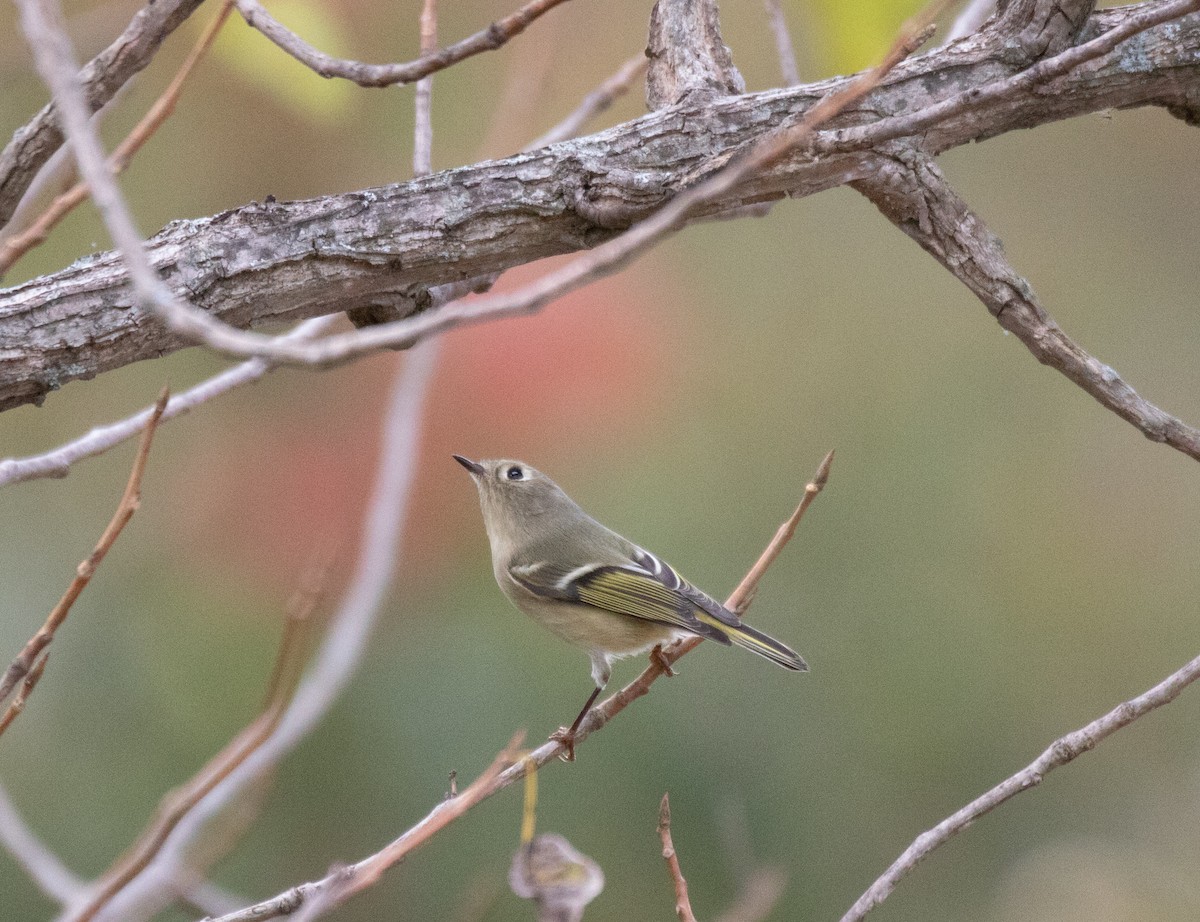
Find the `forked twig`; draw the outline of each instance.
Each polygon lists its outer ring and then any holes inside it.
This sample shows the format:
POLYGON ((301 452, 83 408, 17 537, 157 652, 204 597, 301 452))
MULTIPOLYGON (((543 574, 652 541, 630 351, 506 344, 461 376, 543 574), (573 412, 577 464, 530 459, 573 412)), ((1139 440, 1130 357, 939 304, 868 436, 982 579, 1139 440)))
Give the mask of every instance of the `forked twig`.
POLYGON ((7 669, 0 683, 0 704, 7 700, 20 681, 29 675, 39 655, 52 641, 56 632, 65 620, 71 608, 139 506, 141 484, 154 434, 168 399, 168 391, 164 388, 145 427, 126 487, 115 512, 91 554, 77 568, 75 577, 40 629, 33 635, 7 669))
POLYGON ((35 688, 43 673, 50 653, 44 652, 25 676, 20 689, 9 705, 0 719, 0 736, 4 733, 10 725, 23 710, 29 696, 35 688))

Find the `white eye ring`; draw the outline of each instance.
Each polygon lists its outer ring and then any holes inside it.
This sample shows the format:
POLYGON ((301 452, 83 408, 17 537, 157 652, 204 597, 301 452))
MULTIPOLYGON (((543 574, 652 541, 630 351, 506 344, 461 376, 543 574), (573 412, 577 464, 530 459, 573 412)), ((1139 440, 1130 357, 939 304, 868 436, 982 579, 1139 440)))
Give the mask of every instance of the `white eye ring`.
POLYGON ((509 467, 508 467, 505 473, 506 478, 511 481, 518 481, 524 479, 524 473, 521 467, 514 465, 509 467))

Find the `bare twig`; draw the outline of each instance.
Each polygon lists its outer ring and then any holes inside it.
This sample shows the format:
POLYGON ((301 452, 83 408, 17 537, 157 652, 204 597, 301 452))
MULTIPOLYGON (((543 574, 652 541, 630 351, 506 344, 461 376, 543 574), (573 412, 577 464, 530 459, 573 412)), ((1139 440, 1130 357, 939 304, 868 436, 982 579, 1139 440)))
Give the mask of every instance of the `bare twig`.
POLYGON ((28 697, 35 688, 43 673, 50 653, 44 652, 25 676, 20 689, 0 719, 0 735, 2 735, 16 718, 23 710, 28 697))
POLYGON ((1038 785, 1049 772, 1090 751, 1104 739, 1148 713, 1172 701, 1200 676, 1199 656, 1141 695, 1121 704, 1106 714, 1083 727, 1057 739, 1033 762, 916 838, 900 857, 862 894, 840 922, 857 922, 890 895, 900 881, 934 850, 968 827, 976 820, 1015 796, 1038 785))
MULTIPOLYGON (((48 198, 66 191, 77 182, 76 164, 69 148, 59 146, 30 181, 13 210, 8 223, 0 233, 0 244, 24 232, 40 215, 48 198)), ((93 113, 90 120, 98 126, 115 109, 133 84, 129 82, 122 86, 106 103, 93 113)))
POLYGON ((524 733, 518 733, 483 772, 454 798, 444 800, 420 822, 378 852, 359 862, 336 870, 320 880, 295 887, 273 898, 211 921, 216 922, 257 922, 293 913, 302 906, 308 907, 311 913, 304 918, 314 918, 378 881, 382 874, 426 842, 435 834, 494 792, 496 780, 506 768, 517 762, 524 733))
POLYGON ((800 80, 793 43, 782 6, 781 0, 763 0, 769 23, 775 40, 783 84, 789 86, 799 84, 800 80))
POLYGON ((659 820, 657 829, 662 845, 662 856, 665 861, 674 886, 676 903, 675 910, 680 922, 696 922, 689 898, 686 880, 683 875, 677 854, 673 844, 670 825, 671 817, 668 794, 664 793, 660 805, 659 820))
MULTIPOLYGON (((149 3, 134 16, 123 33, 81 71, 78 79, 86 95, 88 108, 93 112, 105 105, 134 76, 150 62, 163 41, 199 6, 202 0, 157 0, 149 3)), ((34 119, 16 133, 0 155, 0 226, 7 224, 25 191, 46 162, 62 144, 65 137, 59 124, 57 106, 53 102, 42 109, 34 119)))
POLYGON ((382 87, 415 81, 480 53, 497 49, 522 32, 531 22, 566 0, 531 0, 517 10, 469 37, 432 53, 423 52, 418 59, 406 63, 372 64, 334 58, 320 51, 283 26, 268 13, 257 0, 236 0, 239 11, 250 26, 258 30, 279 47, 322 76, 344 78, 364 87, 382 87))
POLYGON ((737 598, 736 607, 729 609, 737 613, 744 612, 753 599, 760 581, 766 571, 793 536, 800 520, 811 503, 826 485, 834 456, 832 449, 821 462, 814 477, 806 486, 804 496, 794 512, 779 528, 773 540, 739 585, 731 598, 737 598))
MULTIPOLYGON (((0 845, 11 854, 16 862, 47 897, 61 905, 69 904, 83 897, 87 884, 67 868, 60 860, 30 829, 12 802, 7 790, 0 784, 0 845)), ((176 880, 171 886, 171 890, 202 911, 211 915, 219 915, 242 905, 246 902, 212 883, 176 880)))
MULTIPOLYGON (((173 112, 186 80, 196 65, 209 49, 232 9, 233 0, 224 0, 217 14, 201 35, 171 82, 140 121, 109 157, 108 167, 113 175, 119 174, 127 168, 133 157, 173 112)), ((41 216, 25 230, 0 242, 0 274, 4 273, 23 255, 46 240, 51 230, 72 210, 89 196, 89 188, 86 182, 79 182, 67 191, 55 198, 41 216)))
POLYGON ((384 417, 384 434, 376 476, 353 574, 338 610, 330 620, 322 642, 273 734, 188 812, 165 841, 157 856, 96 918, 105 922, 123 922, 145 916, 146 907, 160 900, 185 865, 188 846, 214 816, 224 811, 247 787, 276 766, 321 721, 357 669, 391 581, 412 493, 424 403, 436 363, 437 343, 430 343, 408 353, 397 377, 384 417))
MULTIPOLYGON (((576 746, 589 735, 612 719, 633 701, 647 693, 655 681, 664 674, 663 663, 676 661, 702 641, 697 637, 668 647, 663 658, 652 658, 649 666, 630 684, 592 710, 577 730, 576 746)), ((296 886, 279 895, 211 922, 259 922, 292 912, 307 899, 333 885, 342 886, 337 875, 331 875, 321 880, 296 886)), ((472 786, 480 785, 472 795, 474 804, 480 802, 524 778, 527 772, 543 769, 549 764, 558 762, 558 756, 566 749, 562 742, 553 740, 528 753, 512 766, 491 776, 485 784, 478 779, 472 786)), ((393 856, 403 847, 400 857, 466 811, 445 812, 447 805, 456 804, 465 796, 465 791, 438 805, 423 819, 382 851, 359 862, 350 868, 379 867, 378 861, 386 865, 385 853, 393 856)), ((760 557, 773 560, 791 535, 781 528, 760 557)), ((740 591, 736 590, 725 605, 732 608, 741 602, 740 591)), ((810 484, 800 505, 807 507, 813 495, 810 484)))
MULTIPOLYGON (((415 93, 415 109, 413 167, 414 176, 421 176, 431 174, 432 138, 431 104, 432 100, 432 75, 426 75, 418 81, 415 93)), ((424 0, 419 24, 420 30, 420 45, 422 56, 430 54, 437 48, 437 0, 424 0)))
POLYGON ((970 0, 966 7, 961 11, 947 32, 943 43, 947 44, 975 33, 992 14, 996 6, 996 0, 970 0))
POLYGON ((1150 440, 1167 444, 1200 461, 1200 432, 1146 400, 1113 369, 1088 353, 1067 335, 1041 305, 1028 282, 1018 274, 985 222, 961 199, 934 162, 922 154, 900 148, 890 160, 881 158, 871 180, 855 184, 895 225, 912 238, 977 296, 1004 329, 1012 332, 1041 363, 1056 369, 1105 407, 1137 428, 1150 440))
POLYGON ((60 904, 67 903, 82 893, 85 886, 84 881, 67 868, 48 846, 39 839, 24 820, 4 786, 0 784, 0 842, 39 889, 50 899, 60 904))
POLYGON ((154 817, 132 845, 99 880, 81 906, 71 908, 65 917, 73 922, 90 922, 112 898, 153 860, 171 833, 192 808, 226 778, 269 738, 279 725, 294 688, 304 654, 302 639, 320 595, 324 569, 298 592, 289 608, 273 669, 268 684, 265 704, 258 716, 239 733, 186 783, 163 798, 154 817))
MULTIPOLYGON (((66 477, 76 462, 102 454, 142 432, 155 409, 150 406, 120 421, 95 428, 83 436, 43 454, 33 456, 0 460, 0 487, 33 479, 66 477)), ((182 393, 171 396, 159 422, 164 422, 184 414, 236 388, 259 380, 279 366, 260 358, 252 358, 222 372, 182 393)), ((313 338, 332 327, 338 318, 326 315, 306 321, 284 336, 299 339, 313 338)))
POLYGON ((584 97, 579 106, 570 114, 547 132, 525 146, 522 150, 531 151, 573 137, 590 120, 610 107, 614 102, 628 91, 634 81, 645 72, 647 61, 645 53, 639 53, 629 59, 611 76, 584 97))
POLYGON ((5 701, 20 681, 28 675, 39 655, 53 640, 55 633, 65 620, 71 608, 140 504, 141 483, 154 434, 167 402, 168 392, 164 388, 143 430, 142 440, 136 455, 126 487, 113 516, 89 557, 79 564, 75 577, 40 629, 33 635, 10 665, 0 681, 0 704, 5 701))

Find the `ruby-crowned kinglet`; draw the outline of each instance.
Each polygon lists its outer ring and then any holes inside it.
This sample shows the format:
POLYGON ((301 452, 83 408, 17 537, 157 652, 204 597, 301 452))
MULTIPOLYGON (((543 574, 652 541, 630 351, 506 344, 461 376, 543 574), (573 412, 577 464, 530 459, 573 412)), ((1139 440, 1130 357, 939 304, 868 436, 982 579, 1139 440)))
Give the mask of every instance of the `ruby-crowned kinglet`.
POLYGON ((475 461, 456 455, 452 456, 469 471, 479 491, 485 526, 490 542, 495 578, 503 592, 516 607, 563 639, 583 649, 590 655, 592 675, 596 688, 569 730, 554 736, 567 745, 567 758, 573 758, 574 733, 609 679, 613 660, 650 650, 685 635, 698 635, 725 645, 736 644, 791 670, 807 671, 805 660, 785 645, 741 622, 738 616, 684 580, 670 565, 592 519, 548 477, 519 460, 475 461))

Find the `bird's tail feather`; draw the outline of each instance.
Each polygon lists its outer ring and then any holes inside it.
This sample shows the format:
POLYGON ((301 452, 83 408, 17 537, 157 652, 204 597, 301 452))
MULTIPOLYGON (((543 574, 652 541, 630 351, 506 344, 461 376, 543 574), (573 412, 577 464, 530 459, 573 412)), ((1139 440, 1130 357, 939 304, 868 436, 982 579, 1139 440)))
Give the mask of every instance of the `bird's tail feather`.
POLYGON ((808 671, 808 665, 801 656, 779 641, 745 624, 735 626, 719 622, 703 612, 697 612, 698 618, 726 635, 733 643, 772 661, 785 668, 797 671, 808 671))

